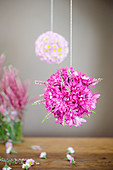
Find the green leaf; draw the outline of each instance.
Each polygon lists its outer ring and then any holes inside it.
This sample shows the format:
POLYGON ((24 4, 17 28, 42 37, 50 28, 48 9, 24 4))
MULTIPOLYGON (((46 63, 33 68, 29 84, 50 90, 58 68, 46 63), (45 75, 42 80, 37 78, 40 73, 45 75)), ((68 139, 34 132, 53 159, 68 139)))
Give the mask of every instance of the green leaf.
POLYGON ((9 63, 8 61, 8 66, 11 65, 10 61, 9 63))
POLYGON ((39 164, 39 162, 36 162, 36 164, 39 164))
POLYGON ((35 101, 33 104, 32 102, 32 105, 36 105, 35 101))
POLYGON ((32 146, 27 146, 30 148, 32 148, 32 146))
POLYGON ((5 164, 4 168, 8 168, 9 167, 5 162, 5 164))
POLYGON ((64 160, 68 160, 68 158, 64 158, 64 160))
POLYGON ((46 120, 51 112, 49 112, 42 121, 42 123, 46 120))
POLYGON ((71 73, 69 69, 67 67, 67 72, 70 76, 71 74, 71 73))
POLYGON ((75 164, 75 162, 76 161, 72 160, 72 164, 75 164))
POLYGON ((65 154, 71 154, 71 152, 69 151, 65 154))
POLYGON ((66 116, 64 116, 63 125, 64 126, 65 126, 65 122, 66 116))
POLYGON ((54 106, 56 105, 52 106, 52 110, 56 107, 54 106))
POLYGON ((45 156, 44 154, 43 159, 47 159, 46 154, 45 156))
POLYGON ((90 111, 94 114, 96 114, 95 111, 90 111))
POLYGON ((71 113, 72 112, 72 108, 70 108, 71 113))
POLYGON ((16 153, 17 155, 17 152, 13 150, 11 150, 11 153, 16 153))
POLYGON ((44 119, 43 118, 42 123, 44 123, 48 116, 47 114, 44 119))
POLYGON ((27 166, 24 168, 27 170, 30 168, 27 166))

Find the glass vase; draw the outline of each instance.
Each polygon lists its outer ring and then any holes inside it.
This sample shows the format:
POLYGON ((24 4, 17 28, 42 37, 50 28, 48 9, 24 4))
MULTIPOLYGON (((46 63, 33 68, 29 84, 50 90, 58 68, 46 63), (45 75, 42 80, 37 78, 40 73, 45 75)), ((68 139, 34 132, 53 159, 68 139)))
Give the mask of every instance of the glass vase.
POLYGON ((0 143, 5 143, 9 141, 11 141, 13 143, 18 143, 22 142, 22 116, 21 116, 17 113, 19 112, 14 111, 10 112, 10 115, 9 112, 6 112, 3 114, 0 113, 0 143))

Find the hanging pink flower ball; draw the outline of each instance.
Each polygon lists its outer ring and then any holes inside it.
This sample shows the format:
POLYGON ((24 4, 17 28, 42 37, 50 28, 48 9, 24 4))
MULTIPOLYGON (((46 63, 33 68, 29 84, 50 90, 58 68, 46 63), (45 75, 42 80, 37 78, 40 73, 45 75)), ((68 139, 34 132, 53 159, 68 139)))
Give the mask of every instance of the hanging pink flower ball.
POLYGON ((38 38, 35 43, 35 50, 36 56, 40 57, 40 59, 47 62, 47 63, 51 63, 51 64, 55 63, 59 64, 60 63, 65 59, 67 55, 69 50, 68 46, 68 42, 65 39, 65 38, 58 34, 51 31, 44 33, 38 37, 38 38))
POLYGON ((76 71, 71 67, 69 69, 67 68, 62 68, 59 70, 54 74, 45 82, 37 81, 36 84, 40 84, 40 85, 44 84, 46 86, 44 94, 44 98, 35 102, 35 104, 40 103, 44 104, 47 109, 48 113, 44 120, 48 118, 53 115, 54 115, 56 122, 57 123, 63 125, 69 126, 73 126, 77 127, 82 125, 82 122, 86 122, 86 120, 82 117, 84 116, 89 117, 91 113, 96 113, 92 110, 96 108, 97 99, 100 97, 100 94, 95 93, 94 95, 92 91, 90 88, 91 87, 95 86, 102 79, 97 79, 89 77, 86 75, 76 71))

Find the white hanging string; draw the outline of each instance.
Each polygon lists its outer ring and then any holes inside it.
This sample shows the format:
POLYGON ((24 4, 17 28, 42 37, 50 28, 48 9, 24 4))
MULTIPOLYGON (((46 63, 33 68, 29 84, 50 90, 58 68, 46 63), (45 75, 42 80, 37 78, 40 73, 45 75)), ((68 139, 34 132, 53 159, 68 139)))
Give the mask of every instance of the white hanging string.
POLYGON ((70 66, 72 66, 72 0, 70 0, 70 66))
POLYGON ((53 0, 51 0, 51 31, 53 31, 53 0))

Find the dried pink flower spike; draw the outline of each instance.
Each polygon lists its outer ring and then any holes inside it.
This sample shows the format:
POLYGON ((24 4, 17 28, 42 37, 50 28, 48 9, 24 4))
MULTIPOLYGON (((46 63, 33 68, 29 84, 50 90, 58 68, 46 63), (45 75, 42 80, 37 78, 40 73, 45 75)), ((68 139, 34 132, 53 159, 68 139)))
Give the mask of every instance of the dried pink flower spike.
POLYGON ((59 64, 60 63, 65 59, 67 55, 69 50, 68 47, 68 42, 65 40, 66 39, 57 33, 55 33, 51 31, 48 32, 44 33, 38 37, 38 38, 35 43, 35 48, 36 56, 40 57, 40 59, 47 62, 47 63, 51 63, 51 64, 55 63, 59 64))
MULTIPOLYGON (((18 71, 11 65, 7 66, 9 67, 4 67, 3 72, 2 78, 0 74, 0 110, 0 111, 3 117, 4 115, 4 118, 7 111, 7 113, 11 119, 12 120, 17 120, 18 118, 18 114, 21 118, 22 116, 22 112, 25 108, 25 107, 28 102, 28 93, 27 95, 29 83, 27 82, 25 82, 23 83, 20 78, 19 75, 18 71)), ((0 73, 1 73, 3 63, 5 59, 5 57, 6 56, 2 55, 0 57, 0 73)))
POLYGON ((27 103, 27 94, 28 84, 26 83, 22 83, 19 77, 18 71, 11 65, 10 65, 6 68, 4 68, 4 72, 1 82, 1 87, 5 95, 7 95, 8 98, 10 98, 11 104, 14 109, 15 110, 20 111, 25 108, 25 107, 27 103))

